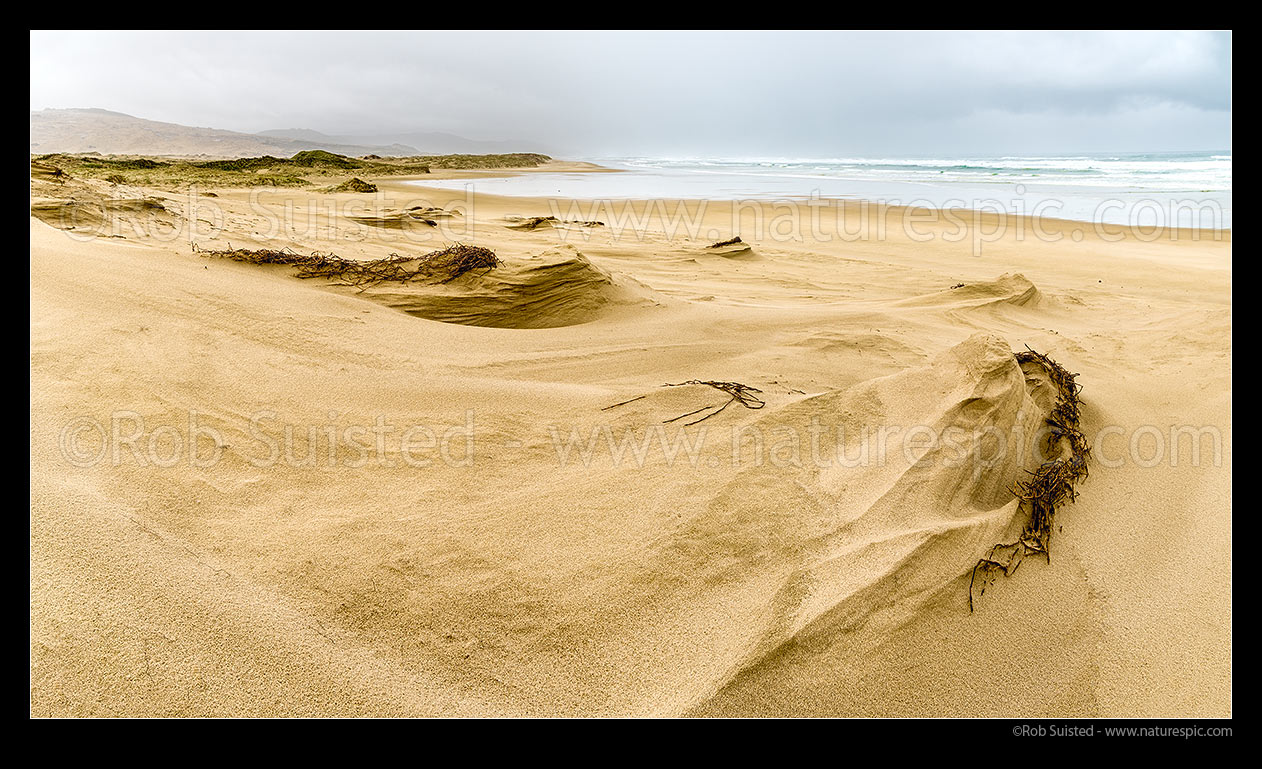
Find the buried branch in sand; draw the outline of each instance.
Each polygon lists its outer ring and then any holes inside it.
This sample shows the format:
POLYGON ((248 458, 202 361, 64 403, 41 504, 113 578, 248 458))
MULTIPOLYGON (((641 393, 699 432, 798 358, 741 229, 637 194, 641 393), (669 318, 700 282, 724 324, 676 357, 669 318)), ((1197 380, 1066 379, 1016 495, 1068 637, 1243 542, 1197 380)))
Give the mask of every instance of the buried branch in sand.
POLYGON ((366 298, 411 315, 449 323, 504 328, 550 328, 589 322, 616 305, 659 305, 645 288, 634 281, 620 283, 571 247, 506 262, 500 260, 493 251, 485 247, 456 244, 420 257, 391 254, 386 258, 369 261, 354 260, 327 253, 300 254, 290 249, 278 250, 258 249, 199 250, 203 254, 259 265, 277 265, 295 268, 289 275, 298 278, 325 278, 327 287, 351 287, 366 298))
MULTIPOLYGON (((737 382, 692 380, 678 383, 666 383, 662 387, 678 387, 692 385, 704 385, 723 391, 731 397, 720 406, 709 405, 663 421, 663 423, 672 423, 682 419, 706 411, 710 412, 699 418, 684 424, 686 426, 696 424, 721 412, 735 401, 749 409, 756 410, 763 408, 766 404, 758 395, 763 391, 737 382)), ((602 410, 609 410, 647 397, 642 395, 602 408, 602 410)))
POLYGON ((490 270, 502 264, 494 252, 487 248, 456 243, 448 248, 435 251, 420 257, 411 257, 392 254, 387 258, 369 261, 345 259, 334 254, 313 253, 305 256, 291 250, 247 249, 205 250, 194 245, 194 252, 257 265, 282 265, 299 267, 296 277, 304 279, 323 278, 363 290, 384 282, 396 282, 405 283, 415 279, 425 279, 440 283, 447 283, 470 271, 478 269, 490 270), (415 262, 415 268, 408 268, 415 262))
POLYGON ((753 248, 738 235, 729 239, 716 242, 703 248, 704 252, 721 256, 727 258, 742 258, 754 256, 753 248))
POLYGON ((516 217, 505 217, 509 224, 505 225, 510 229, 532 231, 545 227, 551 227, 560 224, 560 220, 554 216, 516 217))
POLYGON ((605 222, 593 220, 562 220, 554 216, 537 216, 531 217, 509 216, 504 219, 509 223, 505 226, 512 230, 531 231, 546 227, 550 228, 568 225, 583 227, 603 227, 605 222))
MULTIPOLYGON (((1031 479, 1017 482, 1010 491, 1029 508, 1030 517, 1019 537, 1011 543, 997 543, 974 565, 969 585, 969 601, 970 613, 975 609, 974 597, 982 595, 1001 573, 1005 576, 1013 574, 1027 555, 1041 552, 1050 562, 1050 541, 1056 508, 1067 501, 1074 501, 1077 495, 1073 485, 1087 476, 1090 447, 1080 428, 1080 387, 1075 380, 1076 376, 1047 356, 1027 348, 1014 356, 1022 367, 1037 367, 1057 389, 1056 400, 1045 421, 1049 428, 1047 455, 1056 455, 1029 473, 1031 479)), ((704 415, 683 424, 694 425, 720 413, 733 403, 738 402, 747 408, 757 410, 765 406, 758 389, 736 382, 690 380, 677 383, 666 383, 663 387, 704 385, 726 392, 731 397, 720 406, 708 405, 663 421, 671 423, 700 414, 704 415)), ((644 399, 647 395, 641 395, 601 408, 605 411, 644 399)))
POLYGON ((477 269, 491 270, 502 263, 491 250, 484 247, 455 244, 447 248, 432 252, 421 258, 417 273, 425 273, 429 275, 447 275, 441 282, 449 282, 469 271, 477 269))
POLYGON ((1048 453, 1057 452, 1061 455, 1044 462, 1035 471, 1030 471, 1031 479, 1017 482, 1012 489, 1013 494, 1029 507, 1030 517, 1020 537, 1014 542, 997 544, 974 566, 969 586, 969 601, 970 613, 974 610, 974 591, 980 596, 996 580, 999 573, 1009 576, 1016 571, 1027 554, 1040 553, 1050 562, 1050 542, 1054 517, 1057 506, 1076 499, 1075 483, 1087 476, 1090 447, 1080 428, 1080 387, 1075 380, 1075 376, 1049 357, 1026 347, 1027 351, 1015 354, 1019 364, 1038 366, 1058 389, 1056 402, 1046 420, 1050 429, 1048 453))
POLYGON ((670 423, 710 409, 714 409, 698 419, 685 423, 684 426, 693 425, 721 412, 734 402, 739 402, 748 409, 758 410, 764 407, 766 402, 755 396, 762 391, 736 382, 690 380, 685 382, 663 385, 667 387, 674 387, 690 385, 705 385, 723 391, 730 396, 729 400, 717 408, 713 406, 707 406, 664 421, 664 423, 670 423))

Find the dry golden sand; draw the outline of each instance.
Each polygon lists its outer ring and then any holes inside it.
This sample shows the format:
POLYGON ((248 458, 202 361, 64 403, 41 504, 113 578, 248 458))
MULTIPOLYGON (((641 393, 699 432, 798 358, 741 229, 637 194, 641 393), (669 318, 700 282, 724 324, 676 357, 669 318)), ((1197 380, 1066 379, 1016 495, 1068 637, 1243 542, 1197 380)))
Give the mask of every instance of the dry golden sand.
MULTIPOLYGON (((757 231, 748 205, 739 228, 753 252, 729 257, 706 252, 709 233, 667 238, 656 219, 643 237, 613 237, 610 228, 511 230, 504 217, 552 214, 545 200, 478 197, 470 242, 494 248, 506 267, 441 289, 382 287, 363 293, 295 279, 287 272, 190 254, 188 243, 135 235, 84 241, 31 217, 31 711, 37 715, 635 715, 1225 716, 1231 714, 1231 242, 1223 239, 1044 240, 1010 233, 972 256, 969 243, 920 242, 893 226, 882 239, 781 241, 757 231), (810 425, 927 425, 935 430, 1037 427, 1047 406, 1009 354, 1029 344, 1081 375, 1086 435, 1119 426, 1096 454, 1117 458, 1140 426, 1214 426, 1223 434, 1221 461, 1191 462, 1189 443, 1155 467, 1094 465, 1077 503, 1060 510, 1050 565, 1033 558, 968 610, 968 570, 988 546, 1020 529, 1021 515, 1007 488, 1027 467, 1016 453, 977 475, 972 464, 909 463, 902 435, 891 438, 885 463, 854 468, 730 461, 733 427, 806 432, 810 425), (395 467, 254 466, 262 446, 248 431, 251 415, 271 411, 270 435, 298 426, 298 457, 306 455, 306 426, 461 426, 472 409, 476 432, 474 465, 403 466, 395 436, 386 449, 395 467), (708 431, 700 463, 670 462, 654 447, 643 461, 559 464, 548 426, 643 430, 723 397, 706 387, 660 388, 687 379, 736 380, 763 390, 765 409, 731 408, 686 432, 708 431), (229 443, 216 466, 142 467, 126 447, 119 461, 76 468, 63 455, 65 428, 81 417, 106 425, 122 410, 186 436, 190 412, 229 443)), ((218 191, 227 234, 200 245, 331 250, 355 259, 431 250, 381 228, 356 241, 268 235, 265 212, 330 200, 382 207, 374 197, 269 191, 259 206, 246 190, 218 191)), ((440 206, 457 195, 377 179, 395 209, 416 197, 440 206)), ((734 233, 729 204, 710 204, 705 224, 723 239, 734 233)), ((165 196, 172 223, 188 222, 187 199, 165 196)), ((933 215, 919 229, 943 233, 954 225, 933 215)))

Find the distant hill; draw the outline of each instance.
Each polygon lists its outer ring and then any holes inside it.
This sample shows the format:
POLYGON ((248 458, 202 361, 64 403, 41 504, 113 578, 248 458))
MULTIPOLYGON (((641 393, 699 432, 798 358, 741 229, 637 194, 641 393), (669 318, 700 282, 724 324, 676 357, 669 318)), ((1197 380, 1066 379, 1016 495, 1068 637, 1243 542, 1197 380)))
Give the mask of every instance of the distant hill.
MULTIPOLYGON (((415 134, 425 140, 421 144, 403 143, 390 136, 371 141, 357 140, 353 137, 333 137, 303 128, 254 134, 153 121, 102 109, 46 109, 30 113, 30 152, 36 154, 97 152, 103 154, 125 154, 179 156, 204 156, 222 158, 268 155, 287 157, 304 150, 322 149, 348 156, 372 154, 387 156, 451 153, 495 153, 505 151, 511 144, 499 142, 478 142, 444 134, 415 134)), ((513 152, 529 149, 512 145, 513 152)))
POLYGON ((348 145, 405 146, 415 148, 419 154, 484 154, 534 152, 552 154, 548 149, 531 142, 476 140, 441 132, 412 132, 366 135, 328 135, 309 129, 294 128, 262 131, 257 135, 262 136, 298 141, 333 143, 348 145))

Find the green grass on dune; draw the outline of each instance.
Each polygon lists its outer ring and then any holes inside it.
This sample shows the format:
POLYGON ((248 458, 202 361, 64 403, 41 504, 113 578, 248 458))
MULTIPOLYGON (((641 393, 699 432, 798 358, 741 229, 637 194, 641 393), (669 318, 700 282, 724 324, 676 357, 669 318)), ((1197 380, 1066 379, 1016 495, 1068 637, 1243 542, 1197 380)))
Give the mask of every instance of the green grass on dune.
POLYGON ((552 160, 548 156, 531 153, 479 155, 446 155, 393 158, 353 158, 321 150, 308 150, 287 158, 267 156, 217 160, 175 159, 134 156, 107 156, 95 154, 52 154, 32 156, 32 162, 59 169, 72 177, 106 179, 112 183, 161 188, 212 187, 305 187, 327 177, 346 176, 350 170, 363 177, 425 174, 433 168, 464 169, 534 167, 552 160))

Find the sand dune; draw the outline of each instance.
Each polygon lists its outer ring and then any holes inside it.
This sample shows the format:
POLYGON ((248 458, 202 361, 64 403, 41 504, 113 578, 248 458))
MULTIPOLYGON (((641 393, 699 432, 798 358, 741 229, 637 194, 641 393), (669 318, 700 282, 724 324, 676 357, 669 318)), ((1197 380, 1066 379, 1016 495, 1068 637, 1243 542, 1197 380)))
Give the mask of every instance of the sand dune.
POLYGON ((513 230, 531 232, 542 230, 561 229, 578 229, 604 226, 603 222, 595 221, 567 220, 560 219, 554 216, 540 216, 524 217, 516 215, 505 216, 506 228, 513 230))
POLYGON ((382 284, 362 292, 365 297, 422 318, 465 325, 523 329, 568 326, 594 321, 617 305, 655 304, 651 290, 628 279, 618 280, 569 245, 521 259, 509 260, 494 270, 469 272, 450 282, 434 283, 382 284))
POLYGON ((112 198, 95 197, 86 199, 31 200, 31 214, 45 223, 62 230, 80 230, 91 236, 101 232, 117 232, 129 229, 136 233, 152 233, 156 228, 170 233, 178 229, 177 219, 168 212, 161 200, 152 197, 112 198))
POLYGON ((902 304, 913 306, 942 305, 961 307, 978 307, 1006 305, 1020 307, 1036 307, 1042 302, 1042 297, 1037 287, 1022 274, 1009 274, 1005 273, 992 281, 979 281, 968 284, 960 284, 940 292, 904 300, 902 304))
MULTIPOLYGON (((659 219, 634 238, 607 228, 508 229, 506 216, 548 209, 544 201, 479 196, 466 239, 494 249, 504 264, 444 283, 384 283, 361 290, 189 252, 188 245, 131 233, 87 242, 49 224, 58 203, 33 202, 31 223, 32 711, 42 715, 1230 715, 1231 236, 1216 241, 996 240, 978 257, 963 243, 914 241, 895 230, 882 240, 758 239, 746 213, 713 207, 696 235, 668 235, 659 219), (1051 562, 1033 558, 969 607, 969 571, 990 546, 1019 534, 1026 515, 1009 488, 1038 462, 1032 450, 1051 406, 1048 384, 1012 355, 1029 344, 1081 374, 1084 432, 1124 431, 1101 441, 1080 499, 1059 512, 1051 562), (1188 442, 1158 464, 1110 461, 1143 426, 1214 425, 1222 436, 1219 460, 1193 462, 1188 442), (76 419, 141 436, 101 462, 68 462, 65 435, 76 419), (189 419, 223 437, 219 461, 203 466, 188 451, 166 467, 172 436, 194 432, 189 419), (759 389, 760 409, 736 403, 689 427, 678 416, 715 410, 728 396, 691 379, 737 381, 759 389), (327 437, 388 422, 381 449, 327 437), (736 258, 706 251, 735 221, 745 243, 736 258), (429 430, 418 443, 425 465, 409 463, 400 435, 409 425, 429 430)), ((224 230, 198 243, 320 249, 363 260, 430 251, 440 239, 412 242, 390 227, 357 227, 357 239, 265 236, 267 221, 244 189, 218 191, 224 230)), ((418 188, 376 179, 394 212, 413 208, 418 188)), ((312 193, 278 190, 260 204, 276 212, 312 193)), ((142 190, 183 221, 194 208, 160 192, 142 190)), ((425 189, 425 206, 443 208, 456 194, 425 189)))

